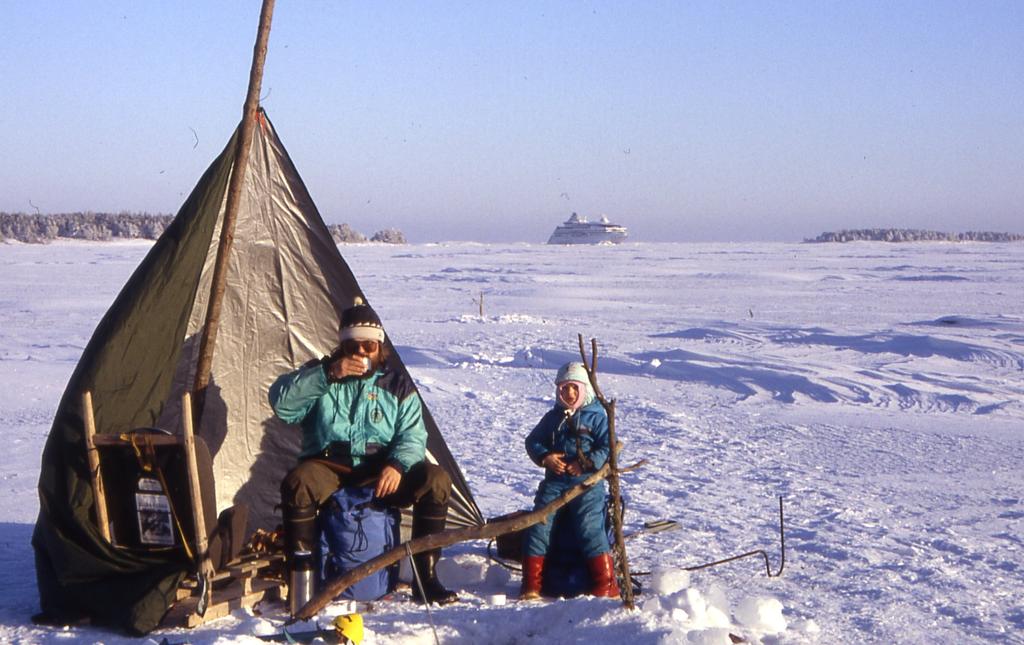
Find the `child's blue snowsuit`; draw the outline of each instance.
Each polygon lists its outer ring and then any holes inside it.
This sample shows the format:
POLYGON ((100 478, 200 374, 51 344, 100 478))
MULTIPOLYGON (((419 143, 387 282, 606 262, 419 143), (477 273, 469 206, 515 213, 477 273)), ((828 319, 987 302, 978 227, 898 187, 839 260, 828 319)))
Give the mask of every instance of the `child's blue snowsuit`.
MULTIPOLYGON (((568 417, 567 410, 557 405, 544 416, 526 439, 526 450, 533 461, 540 465, 545 456, 553 452, 563 452, 567 461, 576 461, 578 447, 594 464, 579 476, 557 475, 547 469, 536 493, 534 510, 544 506, 603 466, 607 460, 609 452, 608 421, 604 407, 597 401, 592 401, 568 417)), ((562 511, 575 529, 583 555, 588 559, 610 551, 603 515, 605 507, 605 484, 603 480, 563 507, 562 511)), ((554 518, 550 517, 546 522, 533 525, 527 531, 524 554, 528 556, 546 556, 549 547, 554 518)))

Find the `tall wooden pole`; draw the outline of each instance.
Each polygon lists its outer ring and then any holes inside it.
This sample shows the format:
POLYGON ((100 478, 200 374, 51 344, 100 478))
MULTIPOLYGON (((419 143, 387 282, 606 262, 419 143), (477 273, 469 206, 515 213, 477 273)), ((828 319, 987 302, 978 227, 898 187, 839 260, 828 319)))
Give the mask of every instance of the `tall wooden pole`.
MULTIPOLYGON (((616 450, 610 450, 608 461, 610 468, 608 476, 609 490, 612 501, 613 530, 615 538, 614 548, 618 556, 619 573, 624 583, 620 591, 624 607, 631 610, 635 607, 630 569, 625 544, 622 521, 623 508, 622 504, 616 450)), ((580 355, 591 385, 597 398, 606 411, 608 418, 609 441, 612 446, 618 446, 615 429, 615 400, 607 400, 598 385, 597 378, 597 339, 591 339, 591 361, 588 366, 584 345, 583 336, 579 333, 578 338, 580 355)))
POLYGON ((228 190, 224 217, 214 269, 212 286, 205 319, 194 383, 195 402, 194 411, 197 418, 201 415, 205 401, 222 306, 227 270, 240 198, 256 123, 259 98, 273 10, 274 0, 263 0, 251 67, 247 94, 243 109, 240 138, 237 144, 228 190))

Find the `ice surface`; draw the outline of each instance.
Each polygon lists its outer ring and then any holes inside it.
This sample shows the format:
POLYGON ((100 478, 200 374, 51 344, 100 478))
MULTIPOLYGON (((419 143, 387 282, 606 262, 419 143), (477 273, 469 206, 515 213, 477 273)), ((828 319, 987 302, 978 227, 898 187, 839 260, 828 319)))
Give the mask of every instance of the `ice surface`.
MULTIPOLYGON (((577 333, 598 338, 600 385, 617 400, 616 428, 626 447, 622 460, 647 464, 623 477, 627 534, 658 518, 675 519, 680 530, 637 535, 628 541, 631 564, 645 586, 636 612, 625 613, 615 601, 588 598, 528 604, 515 602, 520 577, 488 562, 483 542, 447 549, 441 578, 457 583, 463 602, 432 613, 442 643, 727 643, 731 633, 755 643, 956 643, 1013 641, 1024 629, 1024 495, 1020 471, 1024 458, 1024 244, 638 244, 569 248, 528 245, 345 246, 341 249, 415 378, 488 518, 530 506, 541 473, 525 456, 521 441, 552 402, 552 378, 558 365, 577 356, 577 333), (787 562, 782 577, 768 578, 760 556, 680 576, 681 569, 757 549, 767 551, 773 572, 779 567, 778 495, 785 497, 787 562), (511 598, 506 606, 489 606, 485 599, 500 592, 511 598)), ((0 642, 130 643, 136 640, 98 628, 47 629, 29 622, 38 605, 30 544, 41 450, 63 388, 95 326, 147 249, 148 243, 57 243, 45 246, 0 245, 0 420, 6 437, 0 475, 0 642)), ((254 635, 282 628, 282 605, 269 603, 189 632, 170 630, 152 636, 174 643, 255 643, 254 635)), ((424 609, 408 601, 360 604, 367 626, 366 644, 433 642, 424 609)), ((338 602, 326 609, 322 623, 348 608, 338 602)))

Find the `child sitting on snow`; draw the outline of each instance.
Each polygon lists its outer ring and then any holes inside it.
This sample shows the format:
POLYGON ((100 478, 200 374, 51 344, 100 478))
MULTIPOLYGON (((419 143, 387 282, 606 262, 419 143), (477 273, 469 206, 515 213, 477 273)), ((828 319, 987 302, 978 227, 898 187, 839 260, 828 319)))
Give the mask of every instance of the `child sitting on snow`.
MULTIPOLYGON (((556 406, 545 414, 526 439, 526 450, 535 464, 545 467, 545 476, 539 486, 535 499, 535 509, 545 506, 604 465, 609 455, 608 419, 603 406, 596 400, 583 363, 570 362, 560 368, 556 378, 556 406)), ((619 597, 612 557, 604 526, 605 485, 603 480, 572 501, 560 511, 572 525, 586 559, 591 578, 591 595, 607 597, 619 597)), ((527 529, 524 545, 521 599, 528 600, 540 598, 545 557, 551 540, 553 517, 527 529)))

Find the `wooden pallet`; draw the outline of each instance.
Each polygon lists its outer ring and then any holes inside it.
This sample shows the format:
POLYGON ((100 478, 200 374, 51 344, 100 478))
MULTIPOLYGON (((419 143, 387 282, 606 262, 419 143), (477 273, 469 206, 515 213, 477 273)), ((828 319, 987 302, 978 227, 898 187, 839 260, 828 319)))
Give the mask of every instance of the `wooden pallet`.
POLYGON ((187 578, 179 587, 176 601, 161 623, 165 627, 183 627, 192 628, 212 620, 223 617, 238 609, 251 607, 263 600, 284 600, 287 595, 287 587, 284 581, 278 577, 268 577, 272 573, 279 573, 282 569, 284 555, 272 555, 233 564, 218 572, 212 578, 213 589, 211 601, 204 615, 200 616, 196 611, 199 602, 198 584, 195 578, 187 578))

